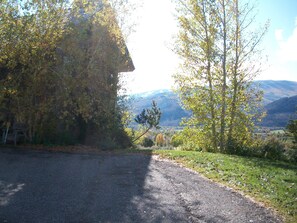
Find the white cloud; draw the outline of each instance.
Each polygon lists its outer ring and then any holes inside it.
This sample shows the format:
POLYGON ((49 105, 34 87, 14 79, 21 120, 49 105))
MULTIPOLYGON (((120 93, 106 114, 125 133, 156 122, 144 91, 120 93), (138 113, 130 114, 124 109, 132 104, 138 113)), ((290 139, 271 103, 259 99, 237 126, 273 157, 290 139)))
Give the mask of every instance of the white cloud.
POLYGON ((295 27, 292 33, 286 40, 283 38, 282 31, 281 29, 275 31, 275 37, 279 44, 279 52, 278 54, 280 61, 285 62, 287 62, 292 61, 297 62, 297 19, 296 17, 295 26, 295 27))
POLYGON ((276 30, 275 31, 275 37, 277 41, 283 41, 283 30, 282 29, 278 29, 276 30))

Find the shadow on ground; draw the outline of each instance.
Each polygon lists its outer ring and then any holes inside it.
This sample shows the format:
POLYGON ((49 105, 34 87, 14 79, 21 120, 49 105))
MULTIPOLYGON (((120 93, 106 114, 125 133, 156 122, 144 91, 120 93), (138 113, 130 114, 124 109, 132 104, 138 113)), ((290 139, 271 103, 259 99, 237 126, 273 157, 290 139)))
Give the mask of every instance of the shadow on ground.
POLYGON ((100 155, 70 154, 16 150, 1 148, 0 153, 0 222, 96 222, 182 222, 184 216, 178 213, 178 209, 165 201, 160 203, 158 196, 159 192, 157 188, 149 187, 151 154, 143 155, 100 155))

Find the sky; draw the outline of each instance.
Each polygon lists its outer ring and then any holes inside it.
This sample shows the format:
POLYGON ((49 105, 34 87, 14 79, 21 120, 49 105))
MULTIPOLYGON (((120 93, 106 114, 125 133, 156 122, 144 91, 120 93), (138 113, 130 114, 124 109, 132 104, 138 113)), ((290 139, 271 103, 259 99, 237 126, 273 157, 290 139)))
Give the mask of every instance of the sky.
MULTIPOLYGON (((162 89, 170 89, 174 83, 172 76, 177 70, 179 63, 178 57, 172 52, 173 38, 178 31, 177 23, 175 19, 175 9, 172 0, 143 0, 142 6, 136 11, 137 17, 135 32, 130 35, 127 44, 129 50, 135 66, 135 71, 125 75, 127 78, 127 84, 128 94, 132 94, 162 89)), ((264 67, 264 71, 256 78, 259 80, 286 80, 297 81, 297 0, 250 0, 257 5, 256 12, 257 12, 256 25, 263 25, 268 20, 270 20, 270 26, 268 31, 263 40, 262 46, 264 50, 262 56, 267 57, 267 61, 264 67)))

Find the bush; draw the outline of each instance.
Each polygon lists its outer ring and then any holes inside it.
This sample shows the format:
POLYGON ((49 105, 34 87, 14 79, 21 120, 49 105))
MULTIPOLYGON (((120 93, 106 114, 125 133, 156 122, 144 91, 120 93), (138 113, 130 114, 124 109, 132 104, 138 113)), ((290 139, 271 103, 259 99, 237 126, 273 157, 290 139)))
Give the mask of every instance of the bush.
POLYGON ((285 154, 286 156, 286 158, 288 161, 296 164, 297 162, 297 148, 291 148, 287 150, 285 154))
POLYGON ((162 133, 159 133, 156 137, 156 145, 159 146, 164 146, 165 144, 165 139, 162 133))
POLYGON ((294 141, 293 141, 297 146, 297 120, 290 120, 287 126, 287 130, 293 135, 294 141))
POLYGON ((144 147, 152 147, 154 144, 153 140, 147 137, 144 137, 141 141, 141 143, 140 144, 144 147))
POLYGON ((209 151, 203 146, 207 144, 207 141, 205 144, 204 141, 201 137, 201 134, 200 129, 190 128, 184 128, 181 132, 177 133, 171 137, 171 145, 175 147, 179 147, 181 150, 192 151, 200 151, 204 150, 205 151, 209 151))
POLYGON ((274 136, 270 137, 268 137, 264 142, 264 147, 263 145, 262 153, 263 157, 270 159, 276 160, 280 160, 284 158, 285 146, 285 144, 276 137, 274 136))
POLYGON ((170 144, 174 147, 178 147, 182 145, 183 144, 183 140, 181 135, 179 134, 174 134, 171 139, 170 144))
POLYGON ((260 137, 254 136, 252 142, 247 145, 243 145, 236 142, 235 140, 231 142, 228 146, 228 148, 227 153, 236 155, 245 156, 264 158, 267 158, 273 160, 289 160, 289 156, 290 156, 294 153, 290 152, 287 152, 291 150, 291 144, 282 140, 276 136, 270 135, 264 139, 260 137))
POLYGON ((117 149, 119 148, 119 144, 113 139, 109 137, 106 137, 106 138, 99 141, 97 146, 101 149, 104 150, 110 150, 117 149))
POLYGON ((43 135, 37 134, 33 137, 32 142, 34 144, 41 144, 49 146, 56 145, 64 145, 62 146, 69 145, 74 145, 78 142, 74 135, 69 131, 58 131, 54 132, 48 131, 47 134, 41 134, 43 135))
POLYGON ((131 138, 129 136, 126 132, 125 130, 121 129, 116 129, 113 137, 115 141, 116 144, 118 144, 117 148, 123 149, 131 147, 133 145, 132 142, 131 138))

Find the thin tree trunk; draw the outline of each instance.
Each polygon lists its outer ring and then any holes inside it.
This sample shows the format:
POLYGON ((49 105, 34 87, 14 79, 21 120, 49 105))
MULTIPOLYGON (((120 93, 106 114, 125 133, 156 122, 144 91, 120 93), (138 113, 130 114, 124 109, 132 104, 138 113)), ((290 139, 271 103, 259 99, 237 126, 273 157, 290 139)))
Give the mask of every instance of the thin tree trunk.
POLYGON ((210 104, 211 110, 212 127, 212 141, 215 152, 217 149, 217 137, 216 128, 215 117, 214 100, 213 89, 211 77, 210 70, 210 62, 208 65, 209 86, 210 90, 209 90, 211 105, 210 104))
POLYGON ((228 146, 230 146, 232 142, 232 141, 234 125, 234 121, 236 114, 236 104, 238 95, 238 91, 239 83, 237 79, 238 68, 239 56, 239 30, 240 32, 239 25, 238 0, 235 0, 236 4, 236 13, 235 11, 236 17, 236 28, 235 39, 236 37, 235 44, 235 63, 233 73, 233 95, 231 105, 230 124, 228 135, 228 140, 227 138, 228 146))
POLYGON ((210 109, 212 124, 211 123, 212 139, 213 149, 216 151, 218 147, 217 136, 216 129, 216 125, 215 120, 216 122, 215 111, 215 105, 214 107, 215 102, 213 90, 213 80, 211 72, 211 45, 210 47, 211 42, 210 37, 208 31, 208 23, 207 25, 205 10, 204 6, 203 4, 204 22, 204 26, 207 44, 207 68, 207 76, 209 88, 210 104, 210 109))
POLYGON ((223 74, 222 93, 222 103, 221 107, 222 107, 221 113, 221 117, 220 136, 220 143, 219 141, 220 147, 220 151, 225 151, 225 128, 226 122, 225 124, 226 108, 226 90, 227 72, 226 67, 227 47, 227 32, 226 27, 227 29, 226 18, 226 13, 225 0, 222 1, 223 15, 222 21, 223 29, 223 57, 222 66, 223 74))
POLYGON ((148 128, 147 130, 138 137, 132 141, 132 143, 136 142, 136 141, 146 134, 151 128, 148 128))

